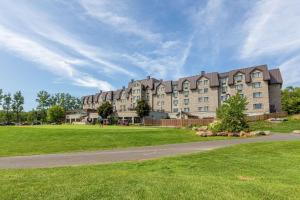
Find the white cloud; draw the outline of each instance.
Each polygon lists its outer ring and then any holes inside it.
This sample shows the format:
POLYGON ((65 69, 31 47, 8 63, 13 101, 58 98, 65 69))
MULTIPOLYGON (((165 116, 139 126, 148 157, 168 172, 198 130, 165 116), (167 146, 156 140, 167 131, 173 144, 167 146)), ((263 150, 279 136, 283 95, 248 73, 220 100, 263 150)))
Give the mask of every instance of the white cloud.
POLYGON ((30 61, 35 62, 41 64, 40 67, 52 73, 65 78, 69 79, 73 84, 86 87, 94 87, 106 90, 112 89, 112 86, 108 83, 104 81, 95 79, 87 74, 83 73, 79 71, 74 67, 74 63, 82 63, 78 59, 74 59, 70 57, 66 57, 65 55, 61 55, 48 49, 37 42, 25 37, 10 30, 5 27, 0 25, 0 46, 7 50, 15 53, 19 56, 30 61))
POLYGON ((297 0, 263 0, 257 2, 255 6, 249 12, 248 19, 245 23, 243 29, 247 36, 244 44, 242 48, 241 55, 244 58, 278 54, 281 53, 288 53, 300 49, 300 2, 297 0))
POLYGON ((300 74, 300 55, 298 55, 286 61, 279 66, 283 76, 284 84, 286 86, 295 85, 299 85, 300 87, 300 78, 299 80, 300 74))
POLYGON ((103 23, 108 25, 114 27, 116 31, 119 31, 131 34, 142 38, 148 41, 153 42, 161 42, 161 36, 159 33, 155 33, 149 30, 145 27, 143 25, 139 24, 137 20, 128 16, 128 6, 125 4, 129 2, 128 1, 102 0, 101 1, 95 0, 80 0, 79 2, 85 10, 87 14, 103 23))

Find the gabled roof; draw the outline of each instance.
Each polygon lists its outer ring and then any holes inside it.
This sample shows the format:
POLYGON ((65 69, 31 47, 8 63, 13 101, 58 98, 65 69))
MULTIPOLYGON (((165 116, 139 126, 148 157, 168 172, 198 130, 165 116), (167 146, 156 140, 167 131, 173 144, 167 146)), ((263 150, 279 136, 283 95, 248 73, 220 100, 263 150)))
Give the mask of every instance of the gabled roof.
POLYGON ((246 68, 242 68, 229 71, 230 72, 220 73, 219 76, 221 78, 228 77, 228 83, 229 85, 233 85, 234 83, 234 76, 238 73, 242 73, 245 75, 245 79, 246 83, 252 82, 251 81, 251 73, 256 70, 258 70, 262 72, 263 74, 263 79, 266 81, 270 80, 270 75, 268 70, 267 65, 258 65, 260 66, 255 66, 246 68))
POLYGON ((208 73, 206 74, 193 76, 181 78, 178 81, 178 90, 182 92, 183 82, 186 81, 186 80, 190 82, 190 87, 193 91, 193 89, 197 89, 197 82, 200 78, 204 77, 208 79, 209 81, 210 87, 214 87, 219 86, 219 82, 218 73, 216 72, 211 72, 213 73, 208 73))

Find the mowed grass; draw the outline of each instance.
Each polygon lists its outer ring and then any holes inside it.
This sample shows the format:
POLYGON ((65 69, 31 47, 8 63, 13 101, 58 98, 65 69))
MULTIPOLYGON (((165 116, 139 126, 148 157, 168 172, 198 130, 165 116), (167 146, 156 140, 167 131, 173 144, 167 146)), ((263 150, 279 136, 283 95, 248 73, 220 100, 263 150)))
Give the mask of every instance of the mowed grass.
POLYGON ((67 152, 84 151, 119 148, 142 146, 157 145, 201 141, 221 139, 226 139, 222 137, 203 138, 195 135, 195 131, 184 129, 164 128, 122 127, 112 126, 101 128, 98 126, 83 126, 62 125, 60 126, 47 126, 25 127, 0 127, 0 156, 9 156, 24 155, 41 154, 67 152))
POLYGON ((70 199, 84 200, 103 199, 171 199, 210 199, 214 200, 223 199, 254 199, 300 199, 300 142, 275 142, 267 143, 245 144, 191 155, 146 161, 93 166, 71 167, 43 169, 9 170, 0 170, 0 199, 8 200, 13 199, 35 199, 59 199, 63 200, 70 199))
POLYGON ((300 119, 295 117, 289 117, 287 121, 276 123, 269 122, 267 121, 263 121, 251 122, 250 124, 250 128, 253 130, 270 130, 271 132, 284 133, 290 133, 295 130, 300 130, 300 119))

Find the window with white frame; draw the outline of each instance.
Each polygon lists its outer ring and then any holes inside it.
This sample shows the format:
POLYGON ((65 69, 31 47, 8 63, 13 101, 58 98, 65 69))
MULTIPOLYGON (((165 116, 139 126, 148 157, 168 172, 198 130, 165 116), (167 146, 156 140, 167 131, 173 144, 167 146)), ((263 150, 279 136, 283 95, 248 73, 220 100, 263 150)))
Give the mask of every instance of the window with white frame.
POLYGON ((178 112, 178 108, 173 108, 173 112, 178 112))
POLYGON ((184 108, 184 112, 189 112, 191 110, 188 108, 184 108))
POLYGON ((174 106, 177 106, 178 104, 178 100, 174 100, 173 103, 174 106))
POLYGON ((208 102, 209 98, 210 97, 204 97, 203 100, 204 102, 208 102))
POLYGON ((208 88, 204 88, 203 93, 208 93, 208 88))
POLYGON ((262 109, 263 108, 263 104, 261 103, 256 103, 258 104, 253 104, 253 109, 257 110, 258 109, 262 109))
POLYGON ((184 97, 188 97, 189 95, 189 91, 184 91, 184 97))
POLYGON ((199 97, 198 100, 198 102, 203 102, 203 97, 199 97))
POLYGON ((204 85, 208 85, 209 80, 208 82, 208 80, 205 80, 203 81, 204 85))
POLYGON ((183 89, 185 90, 189 90, 189 82, 187 81, 186 80, 183 84, 183 89))
POLYGON ((241 74, 239 74, 234 77, 235 82, 241 82, 243 79, 243 75, 241 74))
POLYGON ((201 94, 203 94, 203 89, 198 89, 198 93, 201 94))
POLYGON ((223 93, 227 93, 227 86, 222 86, 221 89, 222 94, 223 93))
POLYGON ((255 88, 261 88, 261 82, 254 82, 253 84, 252 82, 252 87, 255 88))
POLYGON ((239 90, 243 90, 243 84, 237 84, 239 85, 235 85, 235 89, 239 91, 239 90))
POLYGON ((262 92, 254 92, 253 94, 253 98, 262 98, 262 92))
POLYGON ((263 72, 257 71, 256 71, 252 73, 252 78, 261 78, 263 74, 261 73, 263 72))
POLYGON ((188 105, 189 103, 189 99, 184 99, 184 105, 188 105))

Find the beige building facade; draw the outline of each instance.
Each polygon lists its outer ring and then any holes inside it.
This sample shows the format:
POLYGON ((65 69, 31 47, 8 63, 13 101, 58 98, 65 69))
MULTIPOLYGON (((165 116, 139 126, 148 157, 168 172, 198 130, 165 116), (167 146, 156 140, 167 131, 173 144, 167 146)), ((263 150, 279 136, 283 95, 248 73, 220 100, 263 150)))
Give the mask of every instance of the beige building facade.
POLYGON ((223 73, 214 72, 206 73, 203 71, 197 75, 188 77, 184 77, 177 80, 167 81, 155 79, 149 76, 145 79, 141 80, 131 80, 127 87, 114 91, 100 92, 94 95, 89 95, 82 98, 84 110, 96 110, 103 102, 108 101, 114 106, 114 115, 123 119, 130 119, 132 122, 137 121, 134 109, 138 101, 142 99, 146 100, 150 106, 152 110, 149 117, 154 118, 163 118, 167 117, 174 118, 181 118, 184 116, 191 116, 199 118, 215 117, 217 108, 231 96, 238 93, 246 97, 248 102, 247 111, 247 115, 255 115, 273 112, 281 112, 281 89, 283 81, 279 69, 268 69, 267 65, 260 65, 251 67, 236 69, 223 73))

